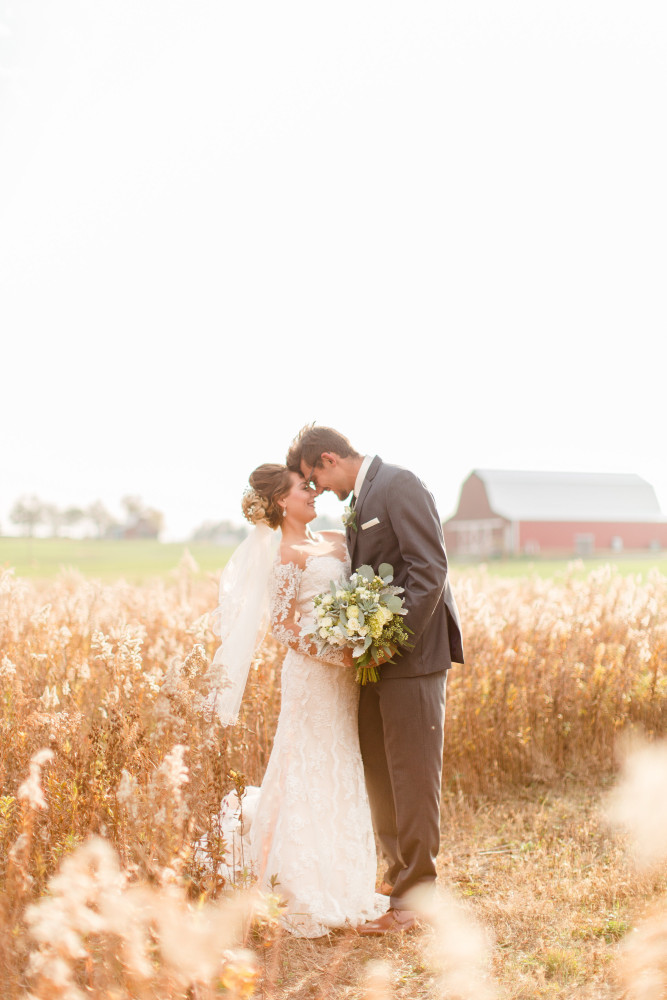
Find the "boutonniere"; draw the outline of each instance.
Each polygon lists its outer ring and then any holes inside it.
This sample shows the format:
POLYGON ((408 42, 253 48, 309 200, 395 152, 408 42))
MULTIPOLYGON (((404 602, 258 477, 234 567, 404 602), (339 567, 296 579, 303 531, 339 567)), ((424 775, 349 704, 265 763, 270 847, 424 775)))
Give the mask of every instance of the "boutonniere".
POLYGON ((345 506, 342 518, 343 525, 347 528, 350 527, 356 532, 357 531, 356 520, 356 510, 349 506, 345 506))

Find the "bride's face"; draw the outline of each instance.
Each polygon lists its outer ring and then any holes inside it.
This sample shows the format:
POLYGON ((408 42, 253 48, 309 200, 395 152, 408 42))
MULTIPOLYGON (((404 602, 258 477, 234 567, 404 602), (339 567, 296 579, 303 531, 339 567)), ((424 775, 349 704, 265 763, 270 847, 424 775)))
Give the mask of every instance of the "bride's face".
POLYGON ((298 473, 291 473, 292 485, 290 490, 283 501, 288 517, 305 524, 311 521, 317 516, 315 508, 316 492, 298 473))

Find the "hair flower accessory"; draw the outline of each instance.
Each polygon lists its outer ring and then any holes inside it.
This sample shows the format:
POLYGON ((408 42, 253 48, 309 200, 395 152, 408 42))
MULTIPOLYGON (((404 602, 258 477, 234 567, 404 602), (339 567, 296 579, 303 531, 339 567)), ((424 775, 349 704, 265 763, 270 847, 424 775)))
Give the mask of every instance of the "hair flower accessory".
POLYGON ((267 511, 268 503, 267 499, 251 487, 244 491, 242 502, 242 510, 245 517, 251 523, 255 525, 265 520, 267 511))

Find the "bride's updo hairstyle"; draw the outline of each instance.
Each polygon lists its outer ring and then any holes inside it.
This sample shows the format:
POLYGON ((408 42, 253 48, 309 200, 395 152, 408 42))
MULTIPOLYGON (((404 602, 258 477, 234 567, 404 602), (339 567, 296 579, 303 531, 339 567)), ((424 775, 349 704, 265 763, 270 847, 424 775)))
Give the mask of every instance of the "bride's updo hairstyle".
POLYGON ((264 522, 273 529, 277 529, 281 525, 283 518, 283 512, 278 502, 288 494, 292 486, 291 472, 284 464, 267 463, 256 468, 249 477, 249 486, 244 493, 242 501, 242 508, 245 518, 252 524, 264 522))

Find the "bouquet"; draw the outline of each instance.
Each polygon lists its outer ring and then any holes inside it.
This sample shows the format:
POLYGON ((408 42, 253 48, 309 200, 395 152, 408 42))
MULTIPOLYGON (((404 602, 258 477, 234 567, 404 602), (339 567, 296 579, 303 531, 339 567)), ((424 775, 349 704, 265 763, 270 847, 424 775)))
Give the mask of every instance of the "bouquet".
POLYGON ((314 597, 315 623, 306 634, 313 637, 320 656, 333 648, 352 647, 356 670, 356 681, 361 684, 378 681, 379 650, 389 659, 396 653, 399 646, 409 646, 408 637, 412 632, 401 619, 408 613, 403 607, 403 588, 392 586, 393 567, 385 562, 379 567, 377 575, 370 566, 360 566, 347 581, 330 582, 330 591, 314 597))

